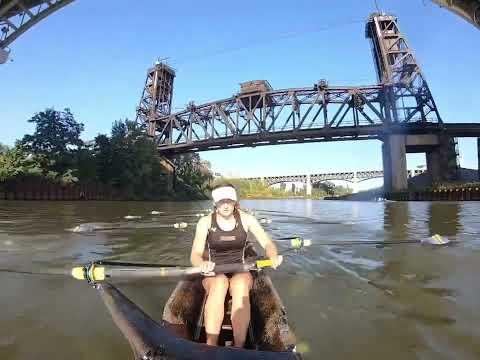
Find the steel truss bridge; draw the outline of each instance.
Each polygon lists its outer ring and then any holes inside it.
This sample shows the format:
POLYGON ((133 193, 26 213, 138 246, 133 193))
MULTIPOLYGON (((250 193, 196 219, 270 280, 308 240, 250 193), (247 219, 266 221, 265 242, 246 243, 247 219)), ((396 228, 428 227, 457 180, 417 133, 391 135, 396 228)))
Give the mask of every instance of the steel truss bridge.
POLYGON ((43 0, 0 0, 0 63, 4 63, 7 59, 8 53, 8 46, 23 33, 43 19, 58 10, 74 1, 72 0, 51 0, 47 1, 43 0))
MULTIPOLYGON (((381 170, 368 170, 370 171, 365 171, 325 173, 294 175, 286 175, 274 176, 258 177, 242 178, 242 179, 254 181, 262 181, 270 186, 275 184, 291 182, 298 183, 310 183, 313 185, 326 181, 335 180, 341 180, 353 183, 357 183, 376 178, 380 178, 384 176, 384 172, 381 170)), ((408 170, 408 177, 412 177, 423 173, 425 170, 408 170)))
POLYGON ((151 133, 156 139, 159 151, 167 154, 268 145, 328 141, 337 141, 381 139, 387 134, 444 134, 454 136, 467 136, 476 137, 480 135, 480 124, 463 123, 449 124, 433 122, 431 118, 422 117, 418 108, 413 109, 403 119, 404 124, 397 123, 384 127, 388 121, 383 104, 386 88, 381 86, 349 87, 331 87, 323 89, 316 86, 309 88, 293 88, 245 97, 238 95, 228 99, 197 106, 193 103, 184 111, 149 122, 150 128, 156 128, 151 133))
POLYGON ((382 139, 393 134, 434 134, 454 136, 480 136, 480 124, 444 124, 423 74, 404 35, 400 31, 396 16, 375 13, 371 15, 365 26, 366 37, 370 40, 378 79, 377 85, 345 87, 330 86, 326 80, 320 80, 311 87, 273 90, 266 80, 251 81, 243 84, 240 92, 230 98, 200 105, 191 102, 185 110, 171 114, 173 85, 175 71, 165 63, 158 63, 148 71, 145 85, 137 112, 137 122, 145 127, 148 134, 154 138, 160 152, 165 155, 199 151, 256 146, 308 142, 382 139), (467 129, 461 133, 460 128, 467 129))

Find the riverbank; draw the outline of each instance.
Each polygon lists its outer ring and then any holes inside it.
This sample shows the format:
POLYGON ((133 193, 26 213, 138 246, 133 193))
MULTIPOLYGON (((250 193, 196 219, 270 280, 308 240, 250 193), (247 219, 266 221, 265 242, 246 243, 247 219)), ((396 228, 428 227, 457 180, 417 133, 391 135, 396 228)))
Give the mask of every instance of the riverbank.
POLYGON ((204 200, 208 199, 208 195, 200 189, 185 183, 181 179, 177 179, 173 190, 168 190, 167 184, 163 184, 153 191, 145 191, 139 195, 139 192, 134 192, 129 189, 95 183, 84 183, 64 184, 39 178, 25 179, 0 183, 0 200, 27 200, 50 201, 126 201, 137 200, 148 201, 181 201, 204 200))
POLYGON ((478 170, 472 169, 460 168, 458 171, 458 179, 454 181, 434 184, 430 186, 430 179, 428 174, 424 173, 408 179, 408 190, 403 192, 397 192, 385 194, 383 187, 381 187, 343 196, 333 196, 323 198, 327 200, 373 201, 380 200, 411 201, 476 201, 480 200, 480 183, 478 175, 478 170))

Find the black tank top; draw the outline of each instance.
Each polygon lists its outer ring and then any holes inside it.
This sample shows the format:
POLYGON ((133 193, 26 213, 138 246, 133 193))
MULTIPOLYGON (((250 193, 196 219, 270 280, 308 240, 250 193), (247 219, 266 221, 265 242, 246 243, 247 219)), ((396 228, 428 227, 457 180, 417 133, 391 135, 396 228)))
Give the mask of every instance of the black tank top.
POLYGON ((207 238, 208 256, 209 260, 217 264, 243 263, 245 258, 245 251, 247 244, 247 234, 242 225, 239 212, 235 210, 233 214, 236 221, 234 229, 227 231, 222 230, 217 224, 215 211, 211 216, 211 226, 208 232, 207 238))

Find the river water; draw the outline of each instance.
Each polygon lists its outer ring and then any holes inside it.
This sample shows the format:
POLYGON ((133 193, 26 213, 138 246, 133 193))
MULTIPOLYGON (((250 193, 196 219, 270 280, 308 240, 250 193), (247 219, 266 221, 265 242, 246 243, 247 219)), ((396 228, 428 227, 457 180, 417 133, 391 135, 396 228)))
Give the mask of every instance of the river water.
MULTIPOLYGON (((296 234, 312 239, 313 245, 305 252, 288 257, 280 268, 272 274, 272 279, 286 306, 290 321, 306 359, 404 360, 409 359, 480 359, 480 282, 477 277, 480 266, 480 207, 478 203, 406 202, 352 202, 299 200, 242 200, 242 206, 256 211, 258 217, 272 219, 265 227, 274 238, 296 234), (445 248, 426 245, 399 245, 387 247, 363 246, 323 246, 319 243, 373 240, 383 241, 421 240, 437 233, 455 242, 445 248)), ((0 202, 0 268, 31 272, 64 272, 74 265, 98 259, 187 264, 194 228, 190 226, 184 230, 174 229, 171 224, 182 221, 195 224, 197 213, 210 206, 209 202, 0 202), (78 225, 88 230, 97 227, 96 231, 79 233, 70 231, 78 225), (126 220, 128 215, 142 218, 126 220), (152 216, 151 211, 164 212, 152 216)), ((131 359, 132 355, 127 342, 115 327, 97 293, 83 282, 60 276, 20 274, 2 271, 0 275, 0 360, 33 359, 131 359)), ((175 285, 173 280, 116 282, 117 286, 154 318, 161 318, 164 303, 175 285)))

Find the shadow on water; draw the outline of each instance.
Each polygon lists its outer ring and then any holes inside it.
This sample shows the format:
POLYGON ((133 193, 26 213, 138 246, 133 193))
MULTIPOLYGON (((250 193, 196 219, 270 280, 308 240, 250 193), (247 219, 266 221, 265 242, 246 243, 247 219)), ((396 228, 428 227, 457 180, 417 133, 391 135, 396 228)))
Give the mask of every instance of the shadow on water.
POLYGON ((430 235, 439 234, 443 236, 456 237, 458 233, 462 231, 462 225, 460 219, 460 212, 461 208, 460 203, 456 202, 452 203, 432 202, 429 205, 429 217, 428 222, 430 235))
MULTIPOLYGON (((457 304, 463 296, 462 285, 451 277, 463 266, 458 262, 464 255, 463 248, 419 245, 384 248, 384 266, 372 275, 380 282, 391 288, 394 295, 389 302, 377 302, 377 312, 394 315, 392 319, 382 321, 382 326, 402 328, 399 332, 411 338, 416 348, 435 350, 431 347, 441 345, 454 352, 460 350, 467 354, 474 354, 479 341, 472 337, 466 336, 459 322, 465 323, 469 316, 457 304)), ((451 238, 460 237, 463 229, 460 216, 462 203, 420 203, 398 202, 385 204, 384 221, 384 236, 386 241, 396 241, 404 239, 419 239, 437 234, 451 238)), ((474 358, 465 354, 465 359, 474 358)))

